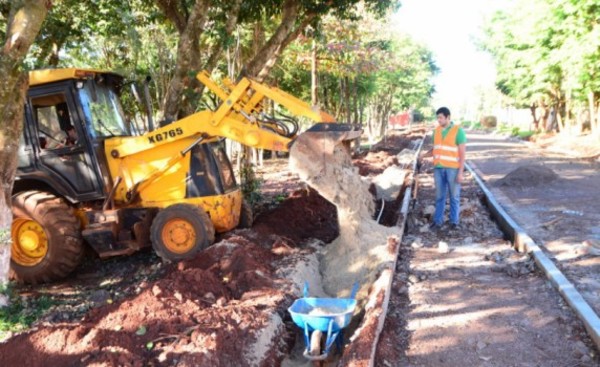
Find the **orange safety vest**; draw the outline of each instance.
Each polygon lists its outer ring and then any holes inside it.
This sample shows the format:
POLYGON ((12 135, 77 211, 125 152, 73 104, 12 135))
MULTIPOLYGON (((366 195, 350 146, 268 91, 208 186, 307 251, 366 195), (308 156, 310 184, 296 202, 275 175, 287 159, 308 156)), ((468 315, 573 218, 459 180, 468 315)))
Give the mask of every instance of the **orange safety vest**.
POLYGON ((435 130, 434 135, 434 141, 433 158, 434 168, 438 165, 449 168, 459 168, 459 156, 458 147, 456 143, 456 138, 459 127, 454 124, 444 138, 442 138, 442 128, 438 126, 435 130))

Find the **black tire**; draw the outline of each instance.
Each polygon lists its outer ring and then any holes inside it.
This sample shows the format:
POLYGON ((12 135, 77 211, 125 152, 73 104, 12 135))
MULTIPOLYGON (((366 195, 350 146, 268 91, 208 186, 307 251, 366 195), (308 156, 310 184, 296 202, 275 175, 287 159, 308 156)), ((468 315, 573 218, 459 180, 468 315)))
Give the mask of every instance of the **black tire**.
POLYGON ((214 226, 207 213, 198 207, 190 204, 175 204, 161 210, 154 219, 150 229, 152 246, 158 255, 164 260, 170 262, 179 261, 192 258, 198 253, 215 242, 215 231, 214 226), (177 231, 184 233, 185 238, 180 242, 177 231), (179 247, 178 251, 174 250, 179 247))
MULTIPOLYGON (((11 277, 20 282, 34 284, 54 281, 65 277, 79 265, 84 255, 84 248, 81 235, 80 222, 75 215, 73 209, 62 199, 52 194, 38 191, 28 191, 17 194, 12 200, 13 226, 20 220, 31 220, 36 222, 42 227, 47 239, 47 252, 37 264, 25 265, 16 261, 16 255, 11 256, 11 277)), ((13 244, 13 252, 19 244, 13 244)), ((14 237, 12 241, 17 241, 14 237)))
POLYGON ((253 211, 251 205, 245 200, 242 201, 240 216, 238 226, 238 228, 244 229, 247 228, 251 228, 253 224, 253 211))

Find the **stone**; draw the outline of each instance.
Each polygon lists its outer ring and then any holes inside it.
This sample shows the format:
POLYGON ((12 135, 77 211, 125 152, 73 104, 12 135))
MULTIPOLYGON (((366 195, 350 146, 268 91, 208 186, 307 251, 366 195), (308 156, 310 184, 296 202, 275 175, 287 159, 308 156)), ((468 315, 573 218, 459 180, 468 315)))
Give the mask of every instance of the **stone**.
POLYGON ((103 303, 110 299, 110 293, 107 291, 102 289, 94 292, 90 295, 90 300, 94 303, 103 303))
POLYGON ((432 216, 435 212, 435 207, 432 205, 428 205, 428 206, 424 208, 423 213, 424 216, 432 216))
POLYGON ((414 241, 413 243, 412 241, 411 247, 415 249, 422 248, 423 246, 423 244, 419 241, 414 241))
POLYGON ((600 254, 600 241, 595 239, 588 239, 584 241, 583 242, 584 249, 583 250, 584 254, 589 254, 595 256, 599 256, 600 254))
POLYGON ((447 253, 449 252, 449 248, 448 243, 444 242, 445 241, 440 241, 438 244, 438 252, 441 253, 447 253))
POLYGON ((152 293, 155 297, 160 295, 162 292, 162 291, 158 285, 154 285, 152 288, 152 293))
POLYGON ((182 302, 183 298, 182 294, 180 292, 176 291, 174 294, 174 297, 180 302, 182 302))
POLYGON ((478 341, 476 345, 478 350, 481 350, 487 347, 487 344, 486 343, 482 341, 478 341))
POLYGON ((219 307, 222 307, 226 305, 227 301, 225 297, 221 297, 216 301, 215 305, 219 307))
POLYGON ((588 347, 581 341, 577 341, 574 346, 573 354, 575 358, 582 358, 583 356, 587 356, 588 352, 588 347))

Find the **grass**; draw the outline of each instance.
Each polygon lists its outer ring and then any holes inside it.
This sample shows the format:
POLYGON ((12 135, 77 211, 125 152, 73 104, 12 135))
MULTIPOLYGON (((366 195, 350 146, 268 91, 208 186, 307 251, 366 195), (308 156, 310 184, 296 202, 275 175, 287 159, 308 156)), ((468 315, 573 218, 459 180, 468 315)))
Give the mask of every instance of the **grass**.
POLYGON ((522 139, 527 139, 532 136, 537 132, 529 130, 527 131, 518 131, 516 136, 517 136, 522 139))
POLYGON ((480 122, 476 121, 461 121, 461 126, 466 129, 478 130, 483 128, 480 122))
POLYGON ((39 297, 34 297, 30 298, 24 297, 20 297, 15 291, 10 284, 0 286, 0 292, 8 296, 10 300, 9 306, 0 309, 0 341, 9 332, 14 332, 21 331, 30 327, 32 323, 40 318, 54 303, 50 297, 44 295, 39 297))

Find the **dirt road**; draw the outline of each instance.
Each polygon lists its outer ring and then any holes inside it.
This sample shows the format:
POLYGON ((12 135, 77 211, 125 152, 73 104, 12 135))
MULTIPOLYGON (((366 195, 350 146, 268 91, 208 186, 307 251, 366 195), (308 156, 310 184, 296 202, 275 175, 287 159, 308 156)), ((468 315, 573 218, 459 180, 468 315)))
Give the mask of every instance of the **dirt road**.
MULTIPOLYGON (((542 274, 538 272, 529 256, 515 252, 495 224, 490 220, 486 209, 480 202, 480 193, 472 178, 467 175, 462 194, 461 231, 451 231, 446 227, 433 233, 426 228, 432 214, 434 195, 431 159, 425 159, 418 177, 418 197, 408 221, 408 231, 404 238, 391 295, 389 311, 377 351, 377 366, 598 366, 597 352, 581 323, 542 274)), ((470 158, 483 163, 485 153, 495 156, 506 150, 508 142, 498 141, 498 146, 492 147, 487 137, 471 137, 472 144, 480 140, 479 150, 469 149, 470 158)), ((488 163, 492 168, 495 162, 506 170, 493 177, 499 179, 516 167, 507 163, 510 157, 503 157, 488 163)), ((510 158, 519 157, 516 151, 510 158)), ((522 157, 528 157, 528 153, 522 152, 522 157)))
POLYGON ((600 252, 592 245, 600 241, 600 196, 598 192, 600 185, 600 165, 597 161, 576 159, 503 136, 485 135, 478 133, 469 133, 468 158, 478 169, 492 191, 509 213, 528 234, 549 253, 569 280, 574 283, 581 294, 597 313, 600 313, 600 252), (539 174, 539 168, 546 170, 539 174), (521 172, 514 172, 520 168, 521 172))

